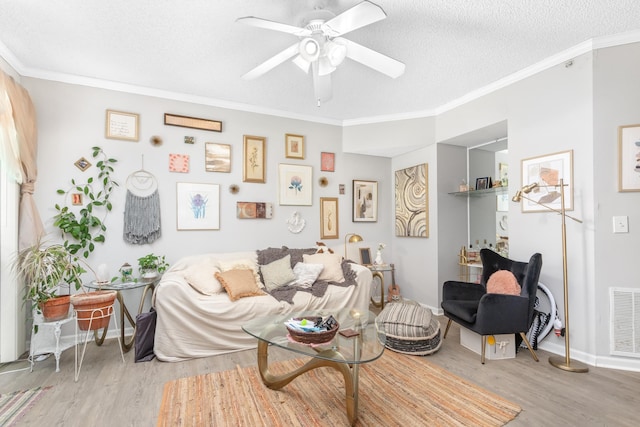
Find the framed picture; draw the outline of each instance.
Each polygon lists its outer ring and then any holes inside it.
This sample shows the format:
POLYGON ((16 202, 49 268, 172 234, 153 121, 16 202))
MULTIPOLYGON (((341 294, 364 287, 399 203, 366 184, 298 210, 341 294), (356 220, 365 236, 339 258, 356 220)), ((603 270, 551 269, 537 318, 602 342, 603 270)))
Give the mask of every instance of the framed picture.
POLYGON ((258 202, 237 202, 236 205, 237 219, 271 219, 273 215, 273 208, 272 203, 258 202))
POLYGON ((224 172, 229 173, 231 170, 231 145, 227 144, 221 144, 210 142, 205 142, 205 170, 208 172, 224 172))
POLYGON ((490 183, 490 177, 483 177, 481 178, 477 178, 476 181, 476 190, 484 190, 490 188, 491 184, 490 183))
POLYGON ((312 189, 313 185, 312 176, 312 167, 308 166, 287 164, 279 164, 279 205, 312 205, 312 189))
POLYGON ((507 186, 508 184, 508 164, 506 163, 499 163, 498 174, 499 172, 499 178, 502 186, 507 186))
POLYGON ((501 212, 508 212, 509 202, 509 194, 504 193, 506 194, 499 194, 496 196, 497 200, 497 204, 496 211, 501 212))
POLYGON ((522 202, 522 212, 550 212, 542 204, 554 209, 561 209, 561 195, 559 185, 559 180, 563 179, 564 184, 565 206, 565 210, 573 210, 573 179, 572 158, 573 150, 566 151, 522 160, 522 187, 534 183, 539 185, 529 193, 524 195, 522 202))
POLYGON ((219 208, 220 185, 216 184, 188 183, 177 183, 177 192, 176 196, 177 212, 177 230, 218 230, 220 221, 219 208))
POLYGON ((372 265, 371 253, 370 248, 359 248, 361 264, 366 266, 367 265, 372 265))
POLYGON ((334 172, 335 170, 335 153, 327 152, 321 152, 321 171, 334 172))
POLYGON ((395 222, 396 236, 403 237, 429 237, 428 180, 428 164, 422 164, 395 171, 395 222))
POLYGON ((84 204, 83 203, 83 194, 81 193, 72 193, 72 205, 76 206, 84 204))
POLYGON ((285 152, 286 158, 304 159, 304 136, 300 135, 286 134, 285 137, 285 152))
POLYGON ((177 154, 173 153, 169 155, 169 171, 172 172, 184 173, 188 173, 190 168, 189 165, 190 156, 185 154, 177 154))
POLYGON ((355 222, 377 222, 378 212, 378 185, 377 181, 353 180, 352 221, 355 222))
POLYGON ((640 191, 640 123, 636 125, 619 126, 619 167, 618 192, 635 192, 640 191))
POLYGON ((164 113, 164 124, 166 125, 190 128, 209 131, 222 132, 222 122, 214 120, 191 117, 179 115, 164 113))
POLYGON ((73 164, 77 167, 82 171, 84 171, 88 169, 91 165, 91 164, 86 158, 82 157, 73 164))
POLYGON ((333 198, 324 197, 320 199, 320 210, 321 232, 321 239, 339 239, 338 208, 338 198, 333 198))
POLYGON ((243 182, 265 183, 265 152, 266 138, 264 137, 244 135, 243 154, 243 182))
POLYGON ((106 138, 113 139, 133 141, 139 141, 139 115, 137 114, 110 110, 106 110, 106 138))

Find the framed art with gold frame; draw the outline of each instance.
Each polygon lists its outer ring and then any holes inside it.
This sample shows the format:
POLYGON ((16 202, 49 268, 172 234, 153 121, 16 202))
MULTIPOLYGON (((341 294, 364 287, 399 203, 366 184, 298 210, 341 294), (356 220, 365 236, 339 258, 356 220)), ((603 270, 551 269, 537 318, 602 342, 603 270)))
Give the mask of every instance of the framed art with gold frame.
POLYGON ((636 192, 640 191, 640 124, 633 125, 619 126, 619 157, 618 166, 619 170, 618 181, 618 192, 636 192))
POLYGON ((139 114, 118 111, 110 110, 106 110, 106 122, 105 137, 109 139, 113 139, 133 141, 139 141, 139 114))
POLYGON ((338 209, 338 198, 326 197, 320 198, 321 239, 339 239, 338 209))
POLYGON ((291 134, 285 134, 285 152, 286 158, 300 159, 304 159, 304 136, 291 134))
POLYGON ((573 210, 573 177, 572 160, 573 150, 561 152, 521 160, 522 182, 522 186, 526 186, 533 183, 538 183, 538 186, 525 196, 532 200, 523 199, 521 204, 523 213, 536 212, 547 212, 549 211, 537 203, 540 203, 554 209, 561 209, 561 195, 558 186, 559 180, 563 179, 564 184, 565 204, 565 210, 569 211, 573 210))
POLYGON ((231 145, 227 144, 222 144, 210 142, 205 142, 205 170, 208 172, 224 172, 229 173, 231 170, 231 145))
POLYGON ((217 132, 222 132, 222 122, 215 120, 191 117, 166 113, 164 115, 164 123, 165 125, 182 127, 217 132))
POLYGON ((265 161, 266 157, 265 153, 266 147, 266 138, 257 136, 244 135, 243 152, 243 182, 264 183, 266 182, 265 176, 265 161))

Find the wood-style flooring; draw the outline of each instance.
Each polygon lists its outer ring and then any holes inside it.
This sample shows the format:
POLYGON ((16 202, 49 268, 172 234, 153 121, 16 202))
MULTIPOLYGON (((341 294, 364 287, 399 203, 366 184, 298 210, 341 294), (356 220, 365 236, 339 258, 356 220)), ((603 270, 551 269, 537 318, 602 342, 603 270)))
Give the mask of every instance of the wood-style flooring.
MULTIPOLYGON (((116 340, 108 340, 101 348, 90 343, 78 382, 74 383, 74 348, 66 350, 61 357, 61 372, 55 374, 55 361, 53 357, 36 364, 33 373, 26 370, 10 373, 6 371, 29 367, 27 362, 16 362, 0 366, 0 393, 22 390, 40 386, 53 386, 21 421, 19 426, 155 426, 165 382, 177 378, 230 369, 236 366, 256 366, 255 350, 238 352, 225 355, 176 363, 151 362, 134 363, 134 351, 125 354, 126 363, 122 364, 116 340)), ((488 360, 485 365, 480 364, 480 356, 459 344, 459 328, 454 323, 439 352, 421 359, 441 366, 518 404, 524 409, 508 426, 640 426, 640 373, 591 367, 588 373, 569 373, 553 367, 548 363, 549 353, 538 351, 540 362, 536 363, 527 350, 520 350, 515 359, 499 360, 488 360)), ((269 351, 273 359, 293 357, 293 353, 274 349, 269 351)), ((443 332, 447 319, 440 318, 443 332)))

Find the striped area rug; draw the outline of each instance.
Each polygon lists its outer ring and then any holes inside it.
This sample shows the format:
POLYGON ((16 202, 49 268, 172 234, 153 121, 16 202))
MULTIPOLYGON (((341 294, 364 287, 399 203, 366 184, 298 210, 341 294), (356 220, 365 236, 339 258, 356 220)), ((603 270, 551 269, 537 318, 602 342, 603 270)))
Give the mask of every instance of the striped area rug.
MULTIPOLYGON (((257 367, 244 368, 178 379, 165 384, 157 426, 337 426, 349 424, 345 408, 344 380, 338 372, 330 368, 321 368, 305 373, 280 390, 274 391, 263 385, 257 367)), ((363 365, 360 370, 358 419, 355 426, 501 426, 513 419, 522 410, 519 406, 428 362, 423 358, 386 351, 378 361, 363 365)), ((269 369, 275 374, 288 372, 303 364, 302 359, 273 363, 269 369)))
POLYGON ((24 414, 41 398, 45 391, 51 388, 51 386, 46 387, 40 387, 23 391, 8 393, 0 395, 0 426, 10 426, 15 425, 24 414))

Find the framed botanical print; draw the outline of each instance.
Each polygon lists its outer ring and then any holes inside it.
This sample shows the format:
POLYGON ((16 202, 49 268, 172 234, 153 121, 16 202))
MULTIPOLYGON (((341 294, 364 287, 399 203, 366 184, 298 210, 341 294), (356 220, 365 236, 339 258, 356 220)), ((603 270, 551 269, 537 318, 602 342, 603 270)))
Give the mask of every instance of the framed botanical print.
POLYGON ((192 183, 177 183, 177 192, 176 196, 177 210, 177 230, 216 230, 220 229, 219 202, 220 186, 216 184, 192 183))
POLYGON ((352 222, 376 222, 378 215, 378 185, 377 181, 353 180, 352 207, 352 222))
POLYGON ((266 138, 264 137, 244 135, 243 154, 243 182, 265 183, 265 173, 266 167, 265 162, 266 138))
POLYGON ((338 198, 333 198, 324 197, 320 199, 320 205, 321 239, 339 239, 338 208, 338 198))
POLYGON ((313 185, 312 176, 312 166, 285 164, 279 164, 279 205, 312 205, 312 189, 313 185))

